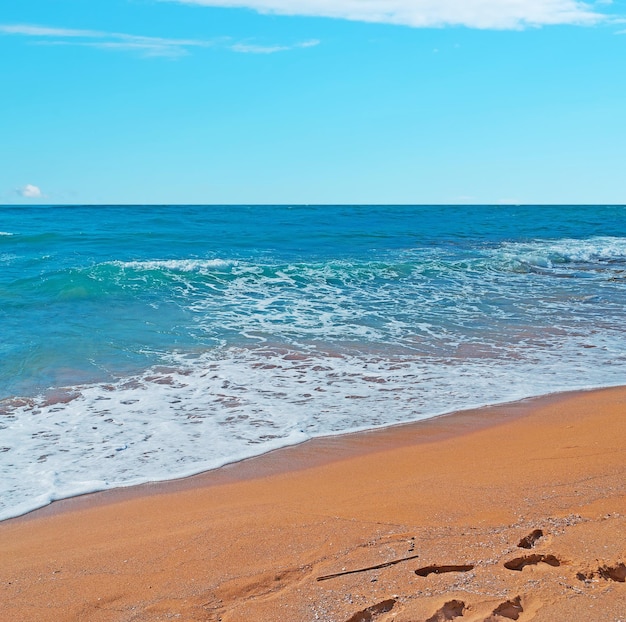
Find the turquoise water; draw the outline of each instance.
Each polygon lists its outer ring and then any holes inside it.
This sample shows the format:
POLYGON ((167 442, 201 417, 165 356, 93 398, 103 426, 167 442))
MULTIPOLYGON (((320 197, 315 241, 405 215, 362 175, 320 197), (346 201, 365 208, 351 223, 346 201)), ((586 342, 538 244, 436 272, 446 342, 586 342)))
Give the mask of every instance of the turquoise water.
POLYGON ((62 497, 110 487, 186 475, 315 436, 415 420, 458 409, 556 391, 626 383, 626 339, 623 328, 626 299, 626 208, 619 206, 400 206, 158 206, 28 207, 0 207, 0 518, 15 515, 62 497))

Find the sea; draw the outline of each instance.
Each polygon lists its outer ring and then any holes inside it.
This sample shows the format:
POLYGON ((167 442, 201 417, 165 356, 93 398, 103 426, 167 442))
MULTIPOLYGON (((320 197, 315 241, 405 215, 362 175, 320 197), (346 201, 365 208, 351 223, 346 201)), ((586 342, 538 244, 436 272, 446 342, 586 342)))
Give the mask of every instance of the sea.
POLYGON ((119 206, 0 206, 0 520, 21 515, 59 499, 99 490, 183 477, 313 438, 420 420, 455 411, 563 391, 626 384, 626 206, 281 206, 145 205, 119 206))

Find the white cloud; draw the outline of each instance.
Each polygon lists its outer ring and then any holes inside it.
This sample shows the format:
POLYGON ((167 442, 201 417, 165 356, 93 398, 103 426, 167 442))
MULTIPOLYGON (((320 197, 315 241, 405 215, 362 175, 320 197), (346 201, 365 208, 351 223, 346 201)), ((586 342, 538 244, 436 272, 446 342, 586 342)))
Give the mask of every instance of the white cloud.
POLYGON ((224 46, 236 52, 266 54, 316 46, 320 40, 311 40, 289 45, 260 45, 252 43, 231 43, 228 37, 212 40, 178 39, 134 35, 123 33, 50 27, 30 24, 0 24, 0 35, 16 35, 33 38, 37 44, 54 45, 76 45, 107 50, 126 51, 135 52, 145 57, 167 57, 174 58, 187 55, 190 48, 197 47, 224 46))
POLYGON ((27 24, 0 24, 0 33, 5 34, 9 34, 29 36, 50 37, 102 37, 107 35, 97 31, 59 28, 27 24))
POLYGON ((185 39, 175 39, 132 35, 124 33, 50 27, 30 24, 0 24, 0 34, 9 35, 18 35, 35 38, 39 44, 66 45, 78 45, 103 49, 127 51, 134 51, 144 56, 161 56, 176 57, 188 54, 188 47, 207 47, 215 44, 215 41, 208 41, 185 39))
POLYGON ((305 41, 294 45, 292 48, 305 48, 314 47, 320 44, 320 40, 316 39, 312 39, 312 40, 305 41))
POLYGON ((320 41, 318 40, 312 40, 298 43, 289 46, 273 45, 263 45, 239 43, 230 46, 230 49, 236 52, 244 53, 265 54, 271 54, 273 53, 287 51, 299 48, 307 48, 319 45, 320 41))
POLYGON ((337 18, 358 21, 386 23, 417 27, 463 26, 482 29, 519 29, 524 27, 562 24, 591 25, 604 20, 606 16, 598 11, 599 4, 577 0, 298 0, 168 0, 189 4, 219 7, 246 8, 260 12, 286 15, 337 18))
POLYGON ((22 187, 17 189, 17 193, 21 196, 25 198, 32 198, 30 199, 39 198, 43 198, 43 194, 40 188, 34 185, 30 184, 26 184, 26 185, 22 187))
POLYGON ((231 45, 231 49, 236 52, 244 53, 263 54, 270 54, 287 50, 288 48, 284 46, 274 45, 276 46, 268 46, 249 44, 241 43, 231 45))

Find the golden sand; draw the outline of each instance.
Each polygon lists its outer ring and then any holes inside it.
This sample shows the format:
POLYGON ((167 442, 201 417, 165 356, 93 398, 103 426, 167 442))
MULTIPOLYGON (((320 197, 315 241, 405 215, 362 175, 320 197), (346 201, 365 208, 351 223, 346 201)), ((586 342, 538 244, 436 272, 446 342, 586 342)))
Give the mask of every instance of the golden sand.
POLYGON ((22 518, 0 523, 0 620, 8 622, 117 621, 229 621, 332 622, 551 621, 585 622, 626 620, 626 388, 565 395, 455 415, 374 432, 314 441, 187 480, 93 495, 58 503, 22 518))

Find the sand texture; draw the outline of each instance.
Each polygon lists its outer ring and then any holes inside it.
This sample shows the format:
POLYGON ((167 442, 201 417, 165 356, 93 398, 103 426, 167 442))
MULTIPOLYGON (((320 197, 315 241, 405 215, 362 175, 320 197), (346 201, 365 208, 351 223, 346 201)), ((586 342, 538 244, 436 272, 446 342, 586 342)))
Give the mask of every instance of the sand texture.
POLYGON ((620 388, 560 396, 471 413, 461 413, 430 422, 334 439, 319 440, 183 482, 84 497, 0 524, 0 620, 9 622, 116 621, 228 621, 333 622, 554 621, 626 621, 626 389, 620 388))

